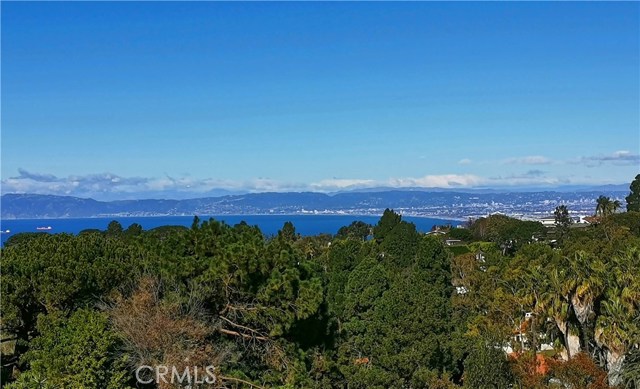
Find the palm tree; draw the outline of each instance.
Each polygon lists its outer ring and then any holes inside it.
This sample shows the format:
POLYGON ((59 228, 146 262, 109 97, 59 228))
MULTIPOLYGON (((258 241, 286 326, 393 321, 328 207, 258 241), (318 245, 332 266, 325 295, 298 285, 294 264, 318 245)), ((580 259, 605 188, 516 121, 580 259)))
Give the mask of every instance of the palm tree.
POLYGON ((634 388, 640 388, 640 348, 636 346, 625 356, 625 360, 622 369, 621 376, 623 383, 623 387, 631 389, 634 388))
POLYGON ((631 311, 640 312, 640 274, 637 269, 640 268, 640 248, 636 247, 630 247, 623 252, 613 257, 610 265, 610 273, 613 277, 611 278, 621 290, 620 298, 625 307, 631 311))
POLYGON ((611 213, 615 213, 617 210, 621 208, 621 202, 618 200, 614 200, 611 205, 611 213))
POLYGON ((602 312, 598 319, 596 324, 595 339, 599 346, 603 347, 606 351, 606 355, 609 383, 612 386, 616 386, 620 383, 621 379, 620 375, 626 354, 629 350, 633 342, 638 330, 636 320, 632 312, 625 307, 620 298, 621 291, 617 289, 611 289, 607 300, 602 302, 602 312))
POLYGON ((569 298, 574 312, 582 330, 583 340, 582 346, 588 351, 589 346, 587 332, 589 320, 595 316, 594 304, 603 293, 605 286, 604 277, 607 273, 607 269, 604 262, 589 255, 584 252, 578 252, 572 257, 568 258, 568 268, 566 281, 566 286, 569 293, 569 298))
POLYGON ((605 217, 614 213, 621 208, 621 202, 618 200, 611 200, 611 198, 602 195, 597 198, 596 215, 597 216, 605 217))
POLYGON ((619 379, 624 382, 626 388, 640 388, 640 351, 639 347, 640 341, 640 274, 637 270, 640 266, 640 247, 630 247, 612 258, 609 274, 611 275, 609 282, 612 286, 610 294, 612 302, 603 303, 603 319, 598 321, 598 328, 599 340, 607 351, 607 362, 611 361, 613 367, 610 371, 610 382, 619 382, 617 373, 620 372, 619 379))
POLYGON ((529 311, 532 315, 530 319, 531 347, 535 354, 537 348, 538 336, 536 332, 536 322, 540 317, 545 318, 544 312, 545 308, 543 292, 548 289, 546 285, 547 281, 544 271, 544 266, 537 262, 530 263, 516 275, 516 281, 518 285, 516 296, 520 304, 529 311))
POLYGON ((606 216, 608 211, 611 207, 611 200, 610 198, 603 195, 600 195, 596 201, 597 202, 596 211, 596 216, 602 216, 602 217, 606 216))
POLYGON ((565 269, 554 266, 547 274, 546 288, 541 297, 546 314, 554 319, 557 327, 562 334, 565 348, 567 352, 567 360, 580 351, 580 337, 571 333, 569 318, 570 316, 570 300, 569 295, 570 291, 567 287, 566 279, 567 277, 565 269))

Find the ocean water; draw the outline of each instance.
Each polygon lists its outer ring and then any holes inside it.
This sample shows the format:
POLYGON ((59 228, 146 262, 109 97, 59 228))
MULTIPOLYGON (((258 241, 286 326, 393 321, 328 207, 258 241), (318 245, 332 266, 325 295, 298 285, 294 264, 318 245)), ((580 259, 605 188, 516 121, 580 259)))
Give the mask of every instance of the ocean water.
MULTIPOLYGON (((1 237, 2 245, 12 235, 24 232, 40 232, 37 227, 51 227, 46 233, 71 233, 76 234, 85 229, 96 229, 105 230, 111 220, 117 220, 125 228, 134 223, 138 223, 146 230, 165 225, 178 225, 190 227, 193 221, 193 216, 164 216, 162 217, 122 217, 88 218, 48 219, 16 219, 0 220, 0 230, 5 231, 10 229, 10 233, 2 233, 1 237)), ((275 235, 285 222, 289 221, 293 223, 297 232, 304 236, 315 235, 322 233, 336 234, 340 227, 348 225, 357 220, 376 225, 380 216, 323 215, 221 215, 219 216, 200 216, 201 221, 211 218, 233 225, 243 221, 251 225, 257 225, 266 236, 275 235)), ((461 221, 415 217, 403 217, 403 220, 414 223, 419 231, 425 232, 430 230, 435 225, 451 224, 458 225, 461 221)))

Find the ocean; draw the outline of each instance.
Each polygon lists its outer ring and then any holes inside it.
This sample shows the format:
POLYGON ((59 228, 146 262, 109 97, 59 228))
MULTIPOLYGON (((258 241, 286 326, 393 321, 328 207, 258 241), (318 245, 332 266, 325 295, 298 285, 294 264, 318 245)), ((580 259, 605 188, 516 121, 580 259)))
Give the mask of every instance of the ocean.
MULTIPOLYGON (((96 229, 105 230, 110 221, 116 220, 125 228, 134 223, 138 223, 146 230, 165 225, 178 225, 190 227, 193 221, 193 216, 164 216, 160 217, 122 217, 88 218, 42 219, 16 219, 0 220, 0 228, 3 232, 1 236, 2 245, 10 236, 24 232, 43 232, 37 227, 52 227, 44 232, 51 233, 69 233, 76 234, 85 229, 96 229), (7 229, 11 233, 4 233, 7 229)), ((340 227, 348 225, 357 220, 376 225, 380 216, 323 215, 220 215, 218 216, 200 216, 201 221, 211 218, 233 225, 243 221, 251 225, 257 225, 266 236, 275 235, 285 222, 289 221, 293 223, 297 232, 304 236, 315 235, 322 233, 336 234, 340 227)), ((451 224, 455 226, 462 223, 458 221, 417 217, 403 217, 403 220, 414 223, 419 231, 427 232, 435 225, 451 224)))

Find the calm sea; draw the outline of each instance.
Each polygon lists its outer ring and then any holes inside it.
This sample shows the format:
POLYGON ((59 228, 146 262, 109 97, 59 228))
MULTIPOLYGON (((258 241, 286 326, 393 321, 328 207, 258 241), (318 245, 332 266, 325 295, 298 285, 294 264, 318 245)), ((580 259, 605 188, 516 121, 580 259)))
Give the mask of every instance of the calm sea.
MULTIPOLYGON (((123 217, 95 218, 39 219, 0 220, 0 231, 10 230, 10 234, 2 233, 2 244, 12 235, 23 232, 38 232, 37 227, 52 227, 46 232, 53 233, 71 233, 76 234, 85 229, 96 229, 105 230, 109 222, 113 220, 120 222, 125 229, 133 223, 138 223, 146 230, 165 225, 178 225, 190 227, 193 221, 193 216, 168 216, 164 217, 123 217)), ((322 233, 335 234, 340 227, 348 225, 354 221, 358 220, 371 224, 376 224, 380 216, 315 215, 222 215, 220 216, 200 216, 200 220, 216 219, 231 225, 244 221, 251 225, 257 225, 265 235, 274 235, 288 221, 293 223, 297 232, 303 235, 316 235, 322 233)), ((419 231, 427 232, 435 225, 451 224, 458 225, 461 221, 415 217, 403 217, 404 220, 414 223, 419 231)))

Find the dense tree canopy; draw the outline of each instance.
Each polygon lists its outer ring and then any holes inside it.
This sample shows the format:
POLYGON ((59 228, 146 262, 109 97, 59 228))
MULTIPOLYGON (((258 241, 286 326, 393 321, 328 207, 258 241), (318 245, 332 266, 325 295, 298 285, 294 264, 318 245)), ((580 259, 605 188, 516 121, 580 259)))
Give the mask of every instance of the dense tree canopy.
MULTIPOLYGON (((549 229, 538 223, 495 214, 472 221, 467 228, 443 228, 444 235, 420 233, 393 210, 386 210, 375 227, 358 221, 342 228, 336 235, 300 236, 290 222, 276 235, 266 238, 257 227, 195 218, 191 228, 167 226, 145 231, 137 224, 124 228, 114 221, 103 231, 85 231, 79 234, 24 234, 13 236, 1 250, 1 330, 3 337, 3 382, 11 382, 10 388, 52 387, 105 388, 137 387, 134 370, 144 364, 166 364, 185 369, 191 364, 215 366, 218 388, 504 388, 509 387, 542 388, 559 382, 577 388, 602 388, 609 384, 637 388, 640 381, 638 349, 640 342, 640 212, 613 212, 612 199, 599 201, 600 222, 591 226, 569 224, 567 207, 556 208, 557 226, 549 229), (462 241, 455 247, 446 246, 445 239, 462 241)), ((161 383, 147 387, 171 387, 161 383)))
POLYGON ((627 205, 627 212, 640 212, 640 174, 638 174, 630 185, 630 191, 629 195, 625 198, 627 205))

